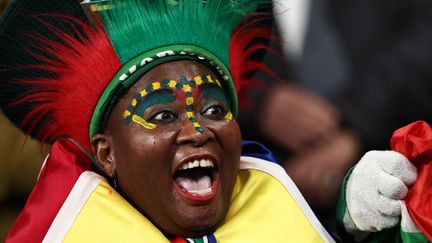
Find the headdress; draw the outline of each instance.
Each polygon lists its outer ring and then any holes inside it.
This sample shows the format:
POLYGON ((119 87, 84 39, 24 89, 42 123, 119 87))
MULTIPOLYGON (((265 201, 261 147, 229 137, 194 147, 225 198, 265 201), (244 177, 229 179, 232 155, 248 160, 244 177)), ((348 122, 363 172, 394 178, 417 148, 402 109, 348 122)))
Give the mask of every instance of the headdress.
POLYGON ((0 26, 0 104, 3 111, 15 124, 33 137, 49 144, 62 137, 71 137, 90 151, 90 137, 100 131, 112 107, 123 93, 147 71, 159 64, 173 60, 196 60, 219 72, 223 82, 222 86, 229 92, 231 111, 235 116, 237 110, 237 93, 249 81, 247 74, 263 65, 249 59, 253 52, 268 47, 253 41, 259 38, 268 38, 270 31, 256 27, 264 14, 254 13, 262 1, 252 0, 165 0, 85 1, 81 4, 74 0, 47 1, 15 0, 5 15, 0 26))

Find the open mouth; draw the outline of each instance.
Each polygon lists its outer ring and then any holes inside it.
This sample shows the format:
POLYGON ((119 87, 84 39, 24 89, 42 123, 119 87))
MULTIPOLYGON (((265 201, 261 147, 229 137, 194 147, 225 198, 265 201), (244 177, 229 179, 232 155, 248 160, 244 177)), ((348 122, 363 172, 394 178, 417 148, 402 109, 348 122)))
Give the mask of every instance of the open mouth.
POLYGON ((190 200, 195 201, 204 201, 212 199, 216 195, 217 189, 218 171, 213 160, 209 159, 194 159, 181 164, 175 173, 173 177, 174 183, 180 194, 190 200))

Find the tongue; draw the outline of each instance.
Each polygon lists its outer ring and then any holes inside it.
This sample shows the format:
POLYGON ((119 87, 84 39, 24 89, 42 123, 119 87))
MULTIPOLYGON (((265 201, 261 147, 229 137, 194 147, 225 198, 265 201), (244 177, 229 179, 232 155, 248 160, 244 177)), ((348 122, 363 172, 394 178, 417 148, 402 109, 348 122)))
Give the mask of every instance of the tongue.
POLYGON ((190 171, 187 173, 183 173, 179 175, 175 178, 176 183, 181 187, 188 191, 194 191, 206 189, 211 187, 211 179, 205 172, 199 171, 197 171, 193 170, 195 171, 190 171))

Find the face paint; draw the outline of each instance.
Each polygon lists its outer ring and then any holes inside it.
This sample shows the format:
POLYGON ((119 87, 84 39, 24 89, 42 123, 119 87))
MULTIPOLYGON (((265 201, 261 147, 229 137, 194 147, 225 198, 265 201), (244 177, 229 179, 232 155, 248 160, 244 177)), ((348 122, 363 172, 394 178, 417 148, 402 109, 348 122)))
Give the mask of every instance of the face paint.
POLYGON ((170 84, 174 86, 176 82, 172 80, 165 80, 161 82, 155 82, 150 84, 143 90, 136 94, 128 108, 124 111, 123 116, 127 125, 131 122, 134 122, 148 129, 152 129, 156 128, 156 124, 148 122, 142 118, 146 109, 154 105, 166 103, 171 103, 175 101, 175 96, 170 92, 166 88, 170 87, 170 84))
MULTIPOLYGON (((170 103, 174 102, 176 98, 170 91, 166 89, 162 89, 158 90, 160 86, 159 84, 155 86, 157 90, 150 93, 144 97, 141 96, 141 94, 136 95, 132 102, 131 107, 130 105, 124 114, 126 121, 126 123, 130 123, 129 118, 131 117, 131 121, 135 122, 148 129, 153 129, 157 126, 155 124, 147 122, 142 118, 146 109, 152 106, 159 104, 170 103), (133 116, 128 116, 127 114, 132 113, 133 111, 133 116)), ((139 92, 142 93, 143 91, 139 92)))
MULTIPOLYGON (((152 129, 156 128, 156 124, 147 121, 142 118, 146 109, 156 104, 171 103, 184 97, 188 119, 192 122, 196 130, 201 133, 204 131, 196 119, 193 109, 194 101, 194 96, 199 98, 200 90, 198 89, 201 85, 208 84, 214 84, 221 88, 223 88, 217 79, 213 79, 210 75, 202 75, 200 76, 195 76, 191 81, 184 77, 181 77, 179 81, 171 80, 164 80, 160 82, 154 82, 150 84, 144 89, 139 92, 135 96, 128 108, 124 111, 123 116, 127 125, 128 123, 134 122, 148 129, 152 129), (164 92, 162 91, 169 89, 176 90, 177 96, 168 91, 164 92), (183 92, 184 96, 180 94, 183 92)), ((226 96, 221 89, 204 89, 204 98, 212 98, 221 100, 228 104, 226 96)), ((232 114, 229 110, 224 119, 229 121, 232 120, 232 114)))
MULTIPOLYGON (((205 99, 212 99, 219 100, 228 105, 229 108, 229 104, 225 94, 223 91, 223 90, 213 87, 208 87, 210 88, 206 88, 202 89, 202 94, 205 99)), ((225 120, 230 121, 234 118, 233 117, 232 112, 228 111, 224 118, 225 120)))

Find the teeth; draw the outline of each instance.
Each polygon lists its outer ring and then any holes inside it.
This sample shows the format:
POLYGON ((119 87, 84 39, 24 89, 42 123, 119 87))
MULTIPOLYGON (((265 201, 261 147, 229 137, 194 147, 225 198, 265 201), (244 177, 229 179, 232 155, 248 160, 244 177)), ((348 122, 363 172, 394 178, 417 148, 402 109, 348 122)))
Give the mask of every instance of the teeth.
POLYGON ((196 160, 190 161, 186 163, 185 163, 178 169, 181 170, 191 169, 199 167, 205 168, 210 167, 214 167, 214 163, 210 160, 206 159, 202 159, 200 160, 196 160))
POLYGON ((200 163, 198 160, 194 160, 193 164, 193 168, 198 167, 199 167, 200 163))
POLYGON ((212 188, 210 187, 208 188, 207 188, 199 190, 190 190, 187 192, 195 194, 202 196, 203 195, 211 194, 212 192, 212 188))
POLYGON ((199 163, 200 167, 206 167, 207 163, 207 162, 208 161, 202 160, 199 162, 200 164, 199 163))

